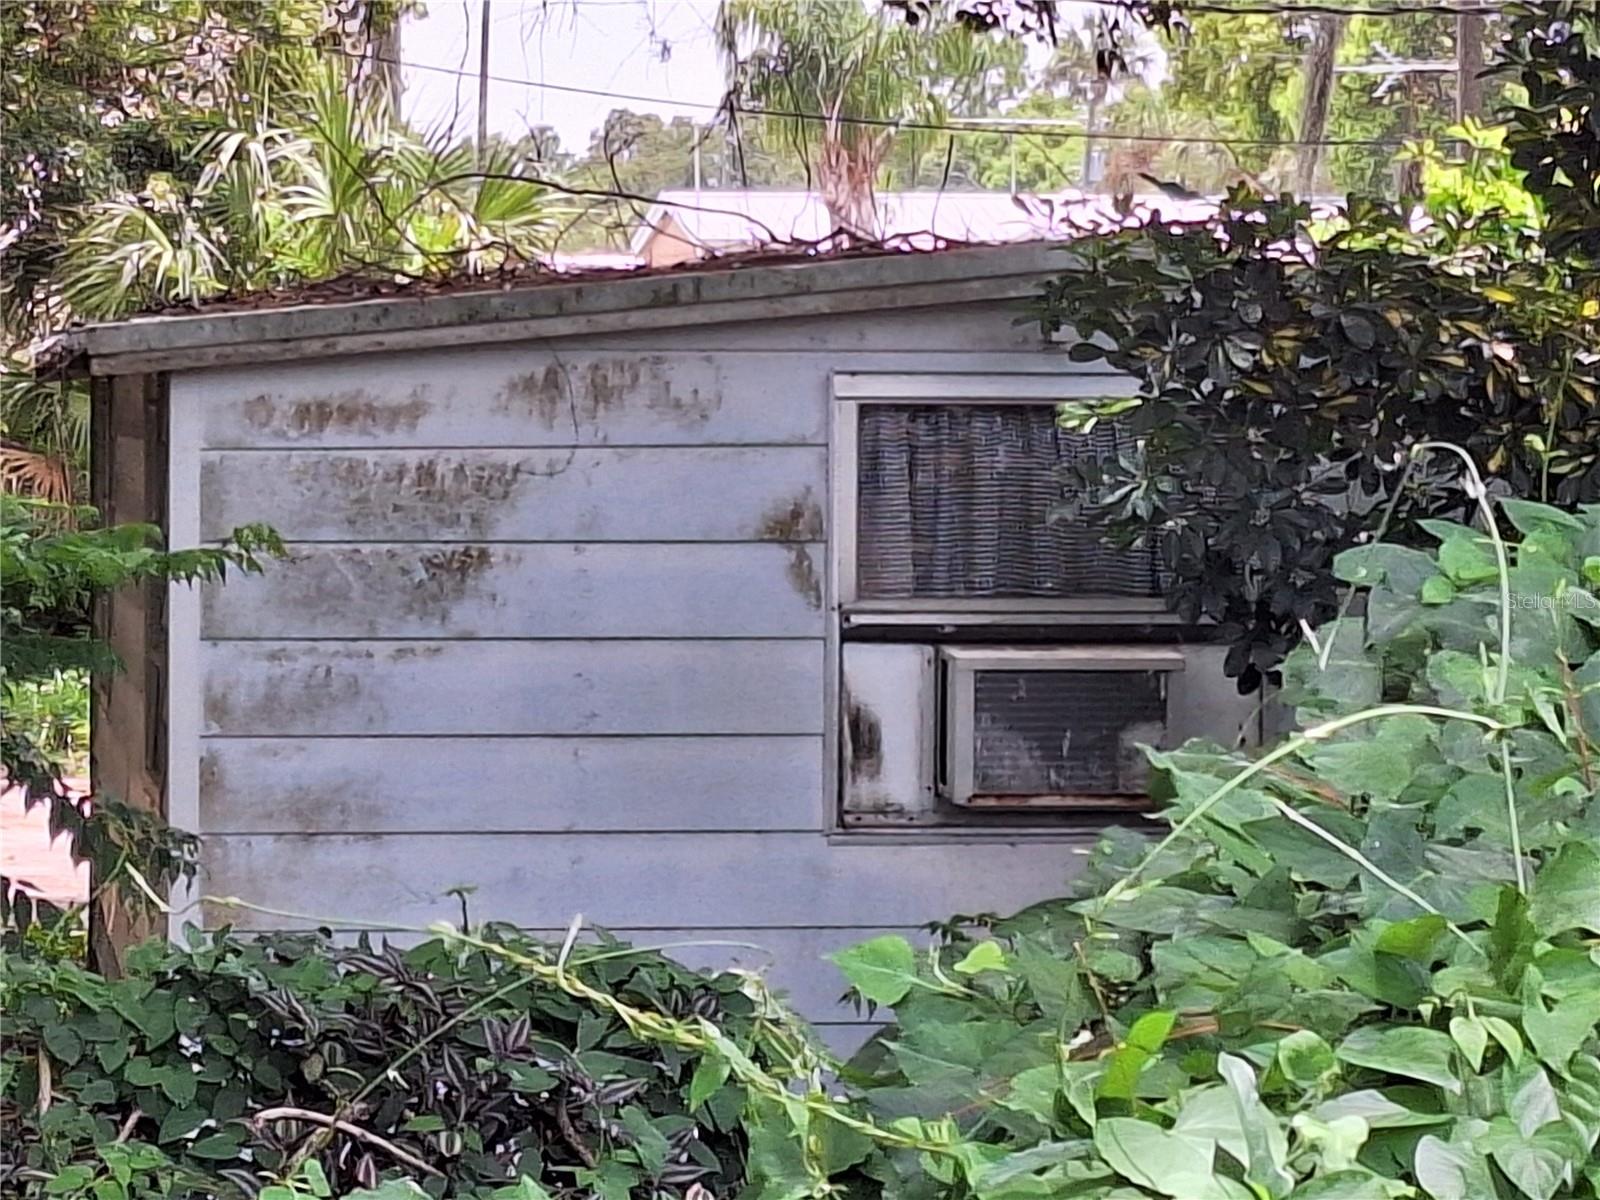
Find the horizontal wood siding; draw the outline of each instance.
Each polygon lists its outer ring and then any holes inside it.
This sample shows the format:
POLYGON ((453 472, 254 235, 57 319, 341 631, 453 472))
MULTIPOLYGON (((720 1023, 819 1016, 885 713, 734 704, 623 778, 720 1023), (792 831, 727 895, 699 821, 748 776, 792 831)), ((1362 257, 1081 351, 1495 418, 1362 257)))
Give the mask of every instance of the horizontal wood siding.
POLYGON ((297 641, 207 642, 202 647, 205 733, 256 736, 291 735, 314 736, 477 734, 821 734, 823 671, 821 640, 422 642, 297 641))
MULTIPOLYGON (((178 807, 205 833, 203 890, 326 921, 418 928, 458 912, 449 888, 473 884, 472 914, 560 932, 575 912, 642 942, 752 941, 772 950, 770 978, 847 1048, 872 1027, 833 1001, 844 985, 824 954, 887 929, 907 930, 958 911, 1008 911, 1057 892, 1081 860, 1087 838, 829 839, 824 754, 829 381, 833 371, 1079 372, 1009 305, 988 304, 744 324, 186 372, 174 376, 174 472, 200 535, 216 539, 244 522, 268 521, 290 542, 291 557, 258 576, 207 589, 187 618, 186 752, 178 807)), ((760 968, 764 953, 691 945, 671 952, 696 965, 760 968)), ((208 921, 281 928, 285 918, 210 907, 208 921)))
MULTIPOLYGON (((1072 842, 1033 840, 907 844, 892 837, 870 842, 832 843, 818 833, 593 833, 583 834, 223 836, 207 839, 202 860, 222 891, 243 896, 264 907, 307 914, 306 925, 366 922, 418 927, 457 916, 458 903, 448 889, 470 884, 475 913, 529 927, 562 927, 576 914, 607 928, 797 927, 918 925, 953 912, 1010 912, 1060 890, 1077 859, 1072 842)), ((243 928, 277 928, 283 918, 241 910, 236 917, 243 928)))
POLYGON ((820 743, 814 735, 770 736, 335 738, 208 738, 202 767, 203 827, 221 833, 435 832, 780 830, 813 832, 823 827, 820 743))
POLYGON ((269 518, 282 537, 294 541, 504 540, 509 541, 810 541, 822 536, 827 454, 821 447, 549 448, 537 450, 207 452, 202 461, 203 536, 219 539, 241 524, 269 518))
POLYGON ((290 559, 257 576, 237 578, 205 590, 204 633, 207 638, 406 638, 821 637, 823 632, 821 583, 825 546, 797 542, 788 544, 543 543, 539 544, 406 543, 390 545, 296 545, 290 559))
POLYGON ((825 379, 790 373, 788 355, 723 355, 626 350, 540 351, 518 346, 477 348, 468 354, 425 352, 291 364, 259 374, 222 370, 196 373, 196 384, 207 391, 203 433, 206 448, 380 447, 429 449, 484 446, 825 444, 828 395, 825 379))

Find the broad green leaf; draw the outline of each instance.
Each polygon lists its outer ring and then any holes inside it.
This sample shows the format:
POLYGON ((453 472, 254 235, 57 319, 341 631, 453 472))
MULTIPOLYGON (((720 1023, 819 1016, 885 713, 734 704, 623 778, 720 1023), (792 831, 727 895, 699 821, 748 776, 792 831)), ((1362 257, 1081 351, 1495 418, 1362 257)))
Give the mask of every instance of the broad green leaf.
POLYGON ((897 935, 884 935, 828 955, 849 981, 866 999, 876 1004, 893 1005, 899 1003, 918 982, 915 972, 915 952, 905 938, 897 935))
POLYGON ((188 1147, 186 1152, 191 1156, 204 1159, 231 1159, 239 1155, 242 1133, 235 1131, 216 1134, 201 1138, 188 1147))
POLYGON ((1514 1066, 1520 1065, 1523 1049, 1522 1040, 1515 1026, 1502 1018, 1491 1016, 1480 1016, 1480 1020, 1486 1030, 1504 1050, 1510 1063, 1514 1066))
POLYGON ((1523 1134, 1508 1117, 1496 1117, 1479 1141, 1495 1164, 1528 1200, 1548 1200, 1575 1180, 1577 1169, 1587 1157, 1571 1130, 1560 1124, 1548 1124, 1531 1134, 1523 1134))
POLYGON ((1441 915, 1428 914, 1390 924, 1377 936, 1374 947, 1378 951, 1416 960, 1426 965, 1435 961, 1437 947, 1447 932, 1447 923, 1441 915))
POLYGON ((687 1100, 689 1111, 694 1112, 722 1087, 729 1077, 731 1068, 729 1061, 713 1047, 702 1056, 697 1064, 689 1086, 687 1100))
POLYGON ((1576 841, 1565 844, 1536 875, 1530 888, 1529 909, 1530 918, 1543 936, 1549 937, 1570 929, 1579 928, 1600 934, 1600 855, 1592 846, 1576 841))
POLYGON ((1530 535, 1543 527, 1553 527, 1566 531, 1584 532, 1585 526, 1579 519, 1556 507, 1521 498, 1503 497, 1497 500, 1497 504, 1519 531, 1530 535))
POLYGON ((1315 745, 1304 755, 1319 777, 1339 781, 1339 786, 1348 793, 1368 795, 1377 800, 1395 800, 1412 778, 1415 762, 1406 749, 1368 738, 1352 739, 1347 741, 1315 745))
POLYGON ((1356 1030, 1342 1041, 1335 1052, 1341 1060, 1374 1070, 1421 1080, 1436 1085, 1452 1095, 1460 1094, 1462 1085, 1452 1068, 1453 1044, 1446 1034, 1426 1028, 1403 1026, 1380 1027, 1370 1026, 1356 1030))
MULTIPOLYGON (((1215 1147, 1213 1142, 1166 1131, 1149 1122, 1128 1118, 1108 1118, 1100 1121, 1095 1130, 1094 1143, 1102 1158, 1120 1175, 1136 1184, 1177 1200, 1210 1200, 1230 1195, 1225 1183, 1213 1170, 1215 1147)), ((1236 1186, 1231 1194, 1249 1197, 1249 1192, 1236 1186)))
POLYGON ((1345 550, 1334 557, 1333 570, 1335 576, 1345 582, 1367 587, 1386 582, 1399 592, 1414 593, 1426 579, 1436 573, 1433 557, 1419 550, 1387 542, 1378 542, 1345 550))
POLYGON ((1413 1189, 1397 1180, 1385 1179, 1362 1170, 1354 1170, 1322 1175, 1299 1185, 1293 1194, 1293 1200, 1398 1200, 1415 1194, 1413 1189))
POLYGON ((1501 1087, 1505 1110, 1514 1120, 1524 1136, 1530 1136, 1545 1124, 1561 1120, 1562 1115, 1557 1095, 1545 1070, 1536 1063, 1530 1062, 1520 1067, 1508 1067, 1502 1072, 1501 1087))
POLYGON ((1293 1117, 1293 1127, 1307 1147, 1313 1149, 1320 1158, 1319 1171, 1341 1172, 1356 1167, 1358 1154, 1371 1134, 1365 1119, 1348 1114, 1331 1122, 1323 1122, 1305 1112, 1293 1117))
POLYGON ((975 975, 985 971, 998 971, 1005 970, 1008 964, 1002 947, 995 941, 983 941, 976 944, 953 968, 956 972, 966 975, 975 975))
POLYGON ((1210 1140, 1242 1166, 1248 1166, 1249 1148, 1241 1123, 1238 1106, 1230 1089, 1223 1083, 1201 1088, 1185 1096, 1171 1130, 1197 1141, 1210 1140))
POLYGON ((1568 1062, 1586 1041, 1600 1034, 1600 994, 1578 996, 1559 1002, 1547 1010, 1538 991, 1537 972, 1530 968, 1523 992, 1522 1028, 1538 1057, 1558 1072, 1564 1072, 1568 1062))
POLYGON ((162 1119, 158 1130, 157 1142, 166 1143, 192 1136, 211 1115, 200 1107, 182 1108, 175 1106, 162 1119))
POLYGON ((1233 1097, 1248 1150, 1245 1181, 1274 1200, 1288 1195, 1295 1182, 1284 1165, 1287 1158, 1287 1138, 1276 1116, 1268 1111, 1260 1100, 1254 1071, 1243 1059, 1223 1052, 1218 1058, 1218 1069, 1233 1097))
POLYGON ((1414 1170, 1418 1182, 1433 1200, 1488 1200, 1497 1195, 1496 1184, 1487 1157, 1473 1146, 1448 1143, 1432 1135, 1425 1135, 1417 1144, 1414 1159, 1414 1170))
POLYGON ((1057 1126, 1056 1101, 1061 1091, 1061 1073, 1055 1064, 1044 1064, 1024 1071, 1013 1078, 1009 1087, 998 1102, 1002 1107, 1032 1116, 1047 1128, 1057 1126))
POLYGON ((1417 1112, 1390 1099, 1380 1092, 1371 1088, 1346 1093, 1321 1103, 1311 1110, 1312 1115, 1329 1124, 1346 1116, 1360 1116, 1372 1128, 1400 1128, 1443 1124, 1451 1120, 1449 1114, 1417 1112))
POLYGON ((1127 1035, 1110 1056, 1099 1086, 1099 1094, 1108 1098, 1133 1099, 1141 1071, 1159 1053, 1176 1020, 1175 1012, 1155 1011, 1140 1016, 1130 1028, 1127 1035))
POLYGON ((1481 1070, 1489 1038, 1488 1030, 1476 1016, 1458 1016, 1452 1018, 1449 1023, 1450 1036, 1472 1067, 1475 1072, 1481 1070))
POLYGON ((1314 1088, 1339 1068, 1332 1047, 1321 1037, 1311 1030, 1300 1030, 1289 1034, 1279 1041, 1275 1049, 1276 1061, 1284 1077, 1303 1088, 1314 1088))
POLYGON ((1419 598, 1424 605, 1446 605, 1456 597, 1456 587, 1443 575, 1434 575, 1424 581, 1420 589, 1419 598))

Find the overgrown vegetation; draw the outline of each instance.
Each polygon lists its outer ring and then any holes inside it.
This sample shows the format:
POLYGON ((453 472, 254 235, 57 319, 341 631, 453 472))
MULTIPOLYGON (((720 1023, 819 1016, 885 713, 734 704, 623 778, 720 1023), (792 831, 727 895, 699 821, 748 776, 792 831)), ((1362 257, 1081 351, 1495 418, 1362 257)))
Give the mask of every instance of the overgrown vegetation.
POLYGON ((1344 1197, 1430 1196, 1435 1200, 1591 1196, 1600 1188, 1600 807, 1594 802, 1600 743, 1600 507, 1576 516, 1532 502, 1506 501, 1501 509, 1522 534, 1502 577, 1492 537, 1452 522, 1428 522, 1433 552, 1384 543, 1345 551, 1335 565, 1340 578, 1361 589, 1366 616, 1346 616, 1297 648, 1285 668, 1302 731, 1254 760, 1198 744, 1152 755, 1167 797, 1166 834, 1153 845, 1129 832, 1106 840, 1071 898, 968 929, 947 952, 920 959, 899 938, 878 939, 839 957, 866 999, 893 1006, 898 1024, 850 1073, 867 1113, 947 1131, 961 1147, 947 1165, 874 1152, 855 1168, 907 1197, 967 1189, 977 1196, 1344 1197))
MULTIPOLYGON (((142 524, 100 527, 94 509, 64 506, 0 493, 0 692, 5 698, 5 725, 0 734, 0 774, 21 792, 25 807, 48 803, 51 836, 67 833, 75 860, 90 862, 92 884, 101 891, 116 891, 138 906, 148 887, 162 889, 182 875, 193 873, 194 836, 168 828, 156 815, 125 807, 117 796, 96 796, 90 804, 67 790, 61 775, 80 767, 87 748, 87 673, 118 670, 116 655, 95 634, 90 620, 93 600, 124 587, 219 581, 231 570, 253 572, 284 550, 274 531, 262 526, 241 527, 218 546, 170 551, 163 548, 160 529, 142 524)), ((40 913, 28 893, 13 891, 17 881, 0 875, 0 923, 25 932, 36 916, 57 917, 46 904, 40 913)))
MULTIPOLYGON (((412 1175, 435 1195, 537 1200, 541 1187, 610 1197, 732 1195, 744 1178, 743 1089, 697 1071, 696 1056, 638 1035, 615 1013, 544 984, 494 953, 435 938, 409 949, 333 946, 325 934, 245 940, 224 933, 195 936, 187 949, 152 943, 131 954, 126 977, 113 983, 70 962, 10 958, 0 988, 10 1028, 0 1063, 6 1102, 0 1140, 0 1185, 8 1195, 89 1198, 256 1194, 272 1177, 316 1177, 341 1192, 377 1185, 381 1176, 412 1175)), ((784 1044, 769 1000, 745 994, 738 976, 700 976, 660 956, 608 942, 578 947, 563 964, 568 976, 627 1003, 684 1019, 710 1021, 747 1052, 765 1061, 768 1043, 784 1044)), ((550 952, 506 931, 485 931, 495 945, 550 959, 550 952)))

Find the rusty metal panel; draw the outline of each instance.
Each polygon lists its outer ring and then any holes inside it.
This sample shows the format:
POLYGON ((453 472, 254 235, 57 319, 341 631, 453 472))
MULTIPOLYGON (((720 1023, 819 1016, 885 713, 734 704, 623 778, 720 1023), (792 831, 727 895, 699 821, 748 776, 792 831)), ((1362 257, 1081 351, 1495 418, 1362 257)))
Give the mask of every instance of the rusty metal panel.
POLYGON ((203 456, 201 488, 204 537, 221 538, 237 525, 265 519, 292 541, 498 540, 503 541, 816 541, 824 535, 821 499, 826 493, 826 450, 817 447, 685 448, 317 452, 218 451, 203 456))
MULTIPOLYGON (((306 913, 317 923, 379 922, 414 926, 457 917, 460 908, 448 889, 476 884, 470 903, 479 913, 529 927, 561 927, 579 910, 590 922, 609 928, 684 928, 741 926, 913 926, 948 917, 952 910, 1010 912, 1059 894, 1090 844, 1088 838, 966 839, 915 844, 889 838, 834 844, 815 833, 651 833, 635 837, 606 833, 406 835, 213 836, 206 839, 202 859, 218 894, 239 894, 264 907, 306 913)), ((244 927, 282 928, 281 916, 207 908, 208 926, 236 918, 244 927)))
POLYGON ((827 387, 821 374, 792 373, 783 354, 733 356, 665 351, 561 351, 527 345, 427 352, 289 364, 271 371, 219 369, 195 373, 194 382, 207 392, 203 431, 205 448, 548 446, 603 445, 823 444, 826 439, 827 387))
POLYGON ((681 544, 588 543, 295 545, 290 558, 258 576, 238 577, 205 589, 203 635, 208 638, 469 638, 700 637, 823 636, 820 576, 825 552, 819 544, 729 543, 681 544))
POLYGON ((702 830, 821 830, 822 752, 817 735, 773 737, 614 737, 214 738, 203 741, 200 806, 203 828, 213 833, 271 833, 614 830, 636 832, 702 830))
MULTIPOLYGON (((244 736, 402 734, 819 734, 822 727, 822 641, 788 640, 206 642, 201 645, 204 714, 202 733, 244 736)), ((752 784, 760 787, 758 762, 752 784)))

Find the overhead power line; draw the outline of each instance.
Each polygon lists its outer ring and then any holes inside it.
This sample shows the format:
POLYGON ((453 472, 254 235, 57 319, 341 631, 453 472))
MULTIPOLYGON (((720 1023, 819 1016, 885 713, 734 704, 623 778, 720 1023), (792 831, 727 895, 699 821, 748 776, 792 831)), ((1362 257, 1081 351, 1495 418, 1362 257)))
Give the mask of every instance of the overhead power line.
MULTIPOLYGON (((731 99, 715 103, 590 88, 490 73, 488 79, 503 84, 638 103, 823 124, 832 123, 885 129, 952 134, 993 134, 1103 140, 1143 143, 1287 147, 1310 146, 1400 148, 1404 140, 1379 138, 1326 138, 1312 140, 1094 131, 1062 123, 1054 126, 1046 117, 1009 122, 1004 118, 960 118, 960 124, 904 119, 839 116, 830 117, 823 113, 745 105, 731 99)), ((409 69, 476 79, 479 73, 415 62, 400 64, 409 69)), ((335 53, 369 62, 396 65, 391 59, 335 49, 335 53)))

